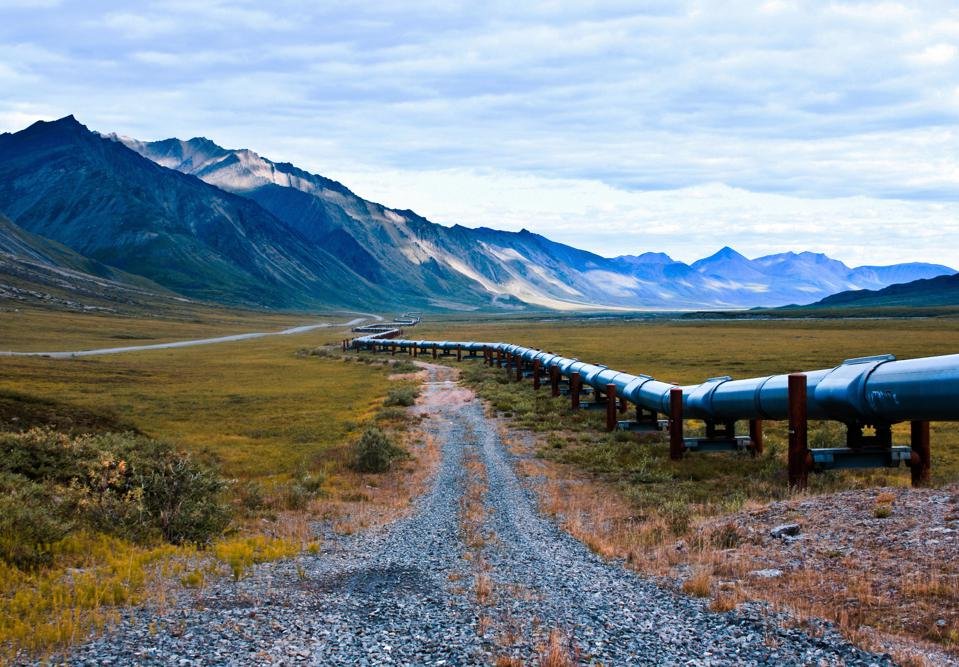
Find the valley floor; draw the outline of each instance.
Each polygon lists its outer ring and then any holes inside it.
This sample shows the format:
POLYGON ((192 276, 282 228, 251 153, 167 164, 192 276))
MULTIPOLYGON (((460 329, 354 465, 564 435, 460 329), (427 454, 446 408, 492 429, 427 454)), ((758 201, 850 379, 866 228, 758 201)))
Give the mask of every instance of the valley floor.
POLYGON ((261 565, 240 581, 217 580, 198 592, 182 591, 180 600, 161 609, 146 607, 129 611, 118 627, 62 658, 70 664, 381 664, 477 664, 518 665, 538 660, 555 666, 577 662, 612 664, 891 664, 890 659, 862 652, 826 626, 804 631, 752 603, 724 613, 709 612, 704 601, 670 592, 615 562, 603 560, 538 512, 534 494, 517 473, 515 456, 506 447, 499 428, 472 393, 456 384, 452 370, 431 365, 426 391, 413 411, 424 415, 425 437, 434 439, 442 452, 431 489, 416 502, 410 515, 386 526, 346 537, 318 525, 325 541, 319 553, 261 565))

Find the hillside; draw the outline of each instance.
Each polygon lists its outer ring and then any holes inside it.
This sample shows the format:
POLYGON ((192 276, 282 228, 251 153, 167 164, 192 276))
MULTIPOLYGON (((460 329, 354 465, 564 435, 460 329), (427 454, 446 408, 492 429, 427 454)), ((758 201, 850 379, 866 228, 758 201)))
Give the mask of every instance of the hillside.
POLYGON ((436 224, 411 211, 392 209, 363 199, 340 183, 286 163, 269 160, 248 149, 225 149, 205 137, 147 142, 110 135, 158 164, 195 176, 222 189, 252 199, 312 241, 333 250, 350 268, 374 282, 389 280, 396 294, 431 294, 433 306, 452 307, 485 302, 499 307, 526 304, 569 310, 593 306, 634 309, 719 309, 806 303, 841 290, 884 287, 904 275, 916 280, 951 272, 948 267, 920 263, 881 267, 851 268, 824 255, 806 252, 771 255, 750 260, 729 247, 689 265, 661 253, 607 258, 555 242, 529 231, 509 232, 487 228, 447 227, 436 224))
POLYGON ((811 309, 822 308, 930 307, 959 306, 959 274, 953 274, 892 285, 878 290, 859 290, 842 292, 825 298, 806 307, 811 309))
POLYGON ((18 133, 0 135, 0 208, 23 229, 58 242, 95 261, 143 276, 169 289, 194 298, 232 304, 279 308, 382 304, 380 289, 355 274, 328 252, 312 244, 254 203, 223 191, 194 178, 161 167, 121 145, 90 132, 71 116, 54 122, 39 122, 18 133))
POLYGON ((820 254, 791 252, 750 259, 728 247, 688 265, 659 252, 608 258, 552 241, 536 233, 438 225, 410 210, 394 209, 361 198, 342 184, 283 162, 273 162, 247 149, 228 150, 205 138, 145 142, 91 132, 71 116, 52 122, 39 122, 17 133, 0 135, 0 208, 23 230, 61 244, 76 253, 79 270, 103 276, 114 270, 134 274, 189 299, 233 305, 277 309, 341 308, 494 311, 545 308, 560 310, 723 310, 811 302, 842 290, 883 288, 891 283, 952 273, 949 267, 920 263, 854 268, 820 254))

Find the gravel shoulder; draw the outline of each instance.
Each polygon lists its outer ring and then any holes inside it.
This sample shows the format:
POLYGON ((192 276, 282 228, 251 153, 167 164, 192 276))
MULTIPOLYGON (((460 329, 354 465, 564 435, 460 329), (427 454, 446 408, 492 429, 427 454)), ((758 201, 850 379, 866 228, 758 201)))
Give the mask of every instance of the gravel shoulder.
POLYGON ((824 625, 813 633, 789 627, 757 606, 743 605, 737 612, 710 613, 701 601, 668 591, 611 561, 603 560, 538 513, 532 492, 517 478, 513 459, 480 401, 455 383, 451 370, 429 365, 430 378, 416 411, 429 415, 422 427, 441 444, 442 456, 431 490, 418 499, 407 518, 353 536, 339 536, 318 525, 324 539, 321 553, 258 566, 240 582, 219 580, 198 593, 184 591, 163 609, 145 607, 129 611, 115 629, 75 650, 62 662, 85 665, 120 664, 193 665, 219 664, 414 665, 517 664, 534 663, 557 637, 566 656, 583 663, 689 665, 752 664, 891 664, 891 660, 860 651, 824 625), (468 543, 464 526, 469 488, 482 488, 479 518, 484 539, 468 543), (472 585, 479 573, 491 583, 488 592, 472 585))

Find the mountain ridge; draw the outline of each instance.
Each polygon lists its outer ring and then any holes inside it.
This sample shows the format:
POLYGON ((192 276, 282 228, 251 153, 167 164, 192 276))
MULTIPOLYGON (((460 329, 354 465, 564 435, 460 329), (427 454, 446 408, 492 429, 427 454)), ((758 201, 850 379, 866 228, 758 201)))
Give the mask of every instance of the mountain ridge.
POLYGON ((790 252, 750 259, 728 246, 689 265, 657 252, 608 258, 529 232, 439 225, 408 209, 395 209, 361 198, 343 184, 284 162, 275 162, 247 149, 227 149, 204 137, 151 141, 91 132, 72 116, 48 123, 38 122, 17 133, 0 135, 0 205, 23 229, 56 240, 101 263, 141 275, 192 298, 275 308, 329 306, 391 307, 395 305, 450 310, 543 308, 559 309, 686 310, 743 308, 812 301, 848 288, 880 288, 904 278, 925 278, 953 272, 949 267, 920 263, 852 268, 818 253, 790 252))

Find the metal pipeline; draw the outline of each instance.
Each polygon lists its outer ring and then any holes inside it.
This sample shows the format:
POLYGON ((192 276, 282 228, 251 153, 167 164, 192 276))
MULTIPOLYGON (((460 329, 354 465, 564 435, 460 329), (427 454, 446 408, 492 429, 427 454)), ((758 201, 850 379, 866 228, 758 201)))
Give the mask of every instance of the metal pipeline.
MULTIPOLYGON (((891 354, 847 360, 837 367, 806 372, 808 418, 836 420, 849 424, 891 424, 904 421, 959 421, 959 354, 897 361, 891 354)), ((544 372, 555 366, 564 378, 578 372, 583 384, 604 392, 608 384, 615 385, 618 396, 646 409, 665 414, 669 414, 669 392, 676 385, 658 381, 647 375, 635 375, 530 348, 499 342, 416 341, 394 339, 389 342, 402 349, 413 347, 454 351, 458 349, 469 352, 499 351, 530 363, 537 359, 544 372)), ((684 417, 719 423, 747 419, 785 420, 788 415, 788 374, 735 380, 727 376, 711 378, 698 385, 683 386, 684 417)), ((354 348, 367 349, 382 341, 383 333, 354 339, 351 343, 354 348)))

